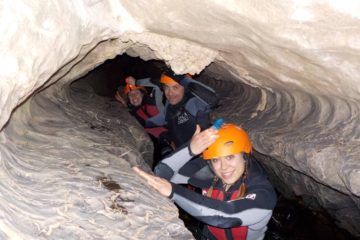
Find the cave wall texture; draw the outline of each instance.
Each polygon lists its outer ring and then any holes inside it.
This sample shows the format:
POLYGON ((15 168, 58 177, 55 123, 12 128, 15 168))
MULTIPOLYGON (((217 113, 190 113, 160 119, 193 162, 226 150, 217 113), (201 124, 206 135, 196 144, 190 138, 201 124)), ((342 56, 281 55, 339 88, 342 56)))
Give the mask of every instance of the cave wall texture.
POLYGON ((177 217, 177 210, 172 203, 145 187, 140 179, 132 173, 130 166, 147 162, 152 147, 143 144, 146 137, 139 127, 122 109, 93 94, 83 81, 71 84, 105 61, 123 53, 146 60, 154 59, 163 61, 179 73, 201 74, 200 78, 218 90, 221 97, 221 107, 213 115, 242 125, 249 131, 255 147, 277 188, 287 197, 299 197, 312 209, 326 209, 339 226, 360 237, 360 141, 359 112, 360 90, 360 4, 357 0, 268 1, 261 0, 216 0, 182 1, 168 0, 146 1, 115 0, 49 1, 16 1, 1 1, 0 8, 0 67, 0 174, 1 180, 0 221, 0 239, 55 239, 63 235, 70 239, 97 239, 101 238, 118 239, 141 238, 154 239, 187 239, 191 236, 177 217), (113 181, 120 185, 110 190, 106 188, 113 181), (160 237, 156 235, 161 227, 166 229, 160 237))

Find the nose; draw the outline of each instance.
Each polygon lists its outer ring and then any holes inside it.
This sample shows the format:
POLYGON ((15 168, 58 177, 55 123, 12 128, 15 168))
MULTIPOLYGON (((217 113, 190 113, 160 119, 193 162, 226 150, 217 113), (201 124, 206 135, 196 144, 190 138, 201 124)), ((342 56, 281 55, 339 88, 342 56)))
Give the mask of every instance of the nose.
POLYGON ((167 89, 168 95, 173 95, 173 90, 170 88, 167 89))
POLYGON ((222 170, 225 170, 227 168, 227 164, 226 159, 222 158, 220 160, 221 166, 220 166, 222 170))

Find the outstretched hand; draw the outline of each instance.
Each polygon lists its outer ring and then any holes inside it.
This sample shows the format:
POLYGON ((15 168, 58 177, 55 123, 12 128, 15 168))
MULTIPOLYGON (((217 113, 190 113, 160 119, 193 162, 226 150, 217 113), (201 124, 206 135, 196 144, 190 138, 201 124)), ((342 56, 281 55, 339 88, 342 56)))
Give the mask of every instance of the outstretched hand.
POLYGON ((193 154, 197 155, 201 153, 205 150, 212 144, 213 144, 218 137, 216 128, 211 127, 201 132, 200 126, 198 125, 197 124, 196 129, 196 130, 190 142, 190 149, 193 154))
POLYGON ((136 166, 132 168, 139 176, 146 180, 148 184, 156 190, 162 195, 166 197, 169 197, 172 191, 172 186, 170 182, 169 182, 165 179, 155 176, 152 175, 145 172, 136 166))

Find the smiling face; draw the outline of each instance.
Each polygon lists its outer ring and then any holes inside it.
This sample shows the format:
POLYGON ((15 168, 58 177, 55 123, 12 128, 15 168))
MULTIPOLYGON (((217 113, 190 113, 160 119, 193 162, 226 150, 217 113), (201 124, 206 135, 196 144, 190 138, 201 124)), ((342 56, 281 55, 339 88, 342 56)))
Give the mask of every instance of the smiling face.
POLYGON ((164 93, 166 98, 171 105, 175 105, 181 101, 183 99, 184 95, 184 87, 177 83, 173 83, 171 84, 164 84, 163 89, 164 89, 164 93))
POLYGON ((130 104, 136 107, 141 105, 143 96, 143 94, 140 89, 135 89, 131 91, 128 94, 128 98, 130 102, 130 104))
POLYGON ((245 161, 242 153, 237 153, 239 154, 230 155, 211 159, 211 163, 214 171, 217 176, 221 179, 223 183, 230 185, 236 182, 243 174, 245 170, 245 161))

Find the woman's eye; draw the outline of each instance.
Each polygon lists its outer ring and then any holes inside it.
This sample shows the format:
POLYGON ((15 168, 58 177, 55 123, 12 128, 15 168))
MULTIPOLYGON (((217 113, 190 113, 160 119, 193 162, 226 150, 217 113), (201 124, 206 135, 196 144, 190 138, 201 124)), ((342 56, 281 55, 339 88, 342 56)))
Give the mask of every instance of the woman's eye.
POLYGON ((225 159, 230 160, 234 158, 234 155, 229 155, 225 157, 227 158, 225 159))
POLYGON ((213 158, 211 161, 213 163, 215 163, 219 160, 217 158, 213 158))

